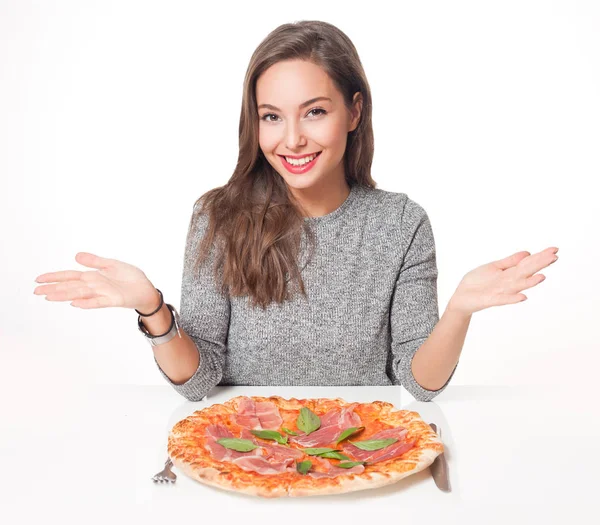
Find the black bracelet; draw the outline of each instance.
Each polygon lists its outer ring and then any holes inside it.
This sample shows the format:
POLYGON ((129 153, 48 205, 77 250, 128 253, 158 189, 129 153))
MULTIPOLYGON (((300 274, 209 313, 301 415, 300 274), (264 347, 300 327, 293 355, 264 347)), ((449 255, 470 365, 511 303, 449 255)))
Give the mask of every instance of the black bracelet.
POLYGON ((146 328, 143 324, 140 316, 138 319, 138 327, 144 334, 148 339, 154 339, 166 336, 170 333, 174 326, 176 321, 172 305, 167 304, 167 307, 171 314, 171 323, 169 328, 166 332, 162 334, 154 335, 149 334, 146 328))
POLYGON ((160 303, 157 309, 151 313, 149 314, 143 314, 136 309, 135 310, 140 316, 144 317, 148 317, 153 315, 159 311, 162 307, 164 303, 163 300, 163 296, 162 292, 158 289, 155 289, 159 292, 160 296, 160 303))

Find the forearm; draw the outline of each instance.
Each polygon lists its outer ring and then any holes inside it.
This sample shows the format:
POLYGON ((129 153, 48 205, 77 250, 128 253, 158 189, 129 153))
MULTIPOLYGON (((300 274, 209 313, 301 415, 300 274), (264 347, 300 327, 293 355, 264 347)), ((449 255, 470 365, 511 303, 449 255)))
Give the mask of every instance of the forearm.
MULTIPOLYGON (((199 366, 199 353, 194 343, 180 326, 181 338, 177 335, 168 342, 157 346, 152 347, 155 358, 160 367, 174 384, 183 384, 191 378, 199 366)), ((167 332, 171 326, 172 316, 166 304, 163 304, 160 310, 154 315, 147 317, 142 317, 143 324, 151 335, 161 335, 167 332)), ((141 312, 150 312, 155 309, 147 308, 141 312)))
POLYGON ((453 310, 450 303, 430 335, 417 351, 413 358, 411 367, 414 378, 422 387, 428 390, 437 390, 444 386, 458 363, 472 315, 453 310))

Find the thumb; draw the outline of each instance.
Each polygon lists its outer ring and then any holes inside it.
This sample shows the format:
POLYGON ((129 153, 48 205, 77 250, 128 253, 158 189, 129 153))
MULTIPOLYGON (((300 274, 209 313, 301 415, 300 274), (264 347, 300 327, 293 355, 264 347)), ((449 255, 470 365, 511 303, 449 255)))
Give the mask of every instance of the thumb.
POLYGON ((93 254, 86 252, 78 252, 75 257, 75 259, 78 263, 83 265, 89 267, 97 269, 103 269, 110 265, 110 259, 103 258, 93 254))

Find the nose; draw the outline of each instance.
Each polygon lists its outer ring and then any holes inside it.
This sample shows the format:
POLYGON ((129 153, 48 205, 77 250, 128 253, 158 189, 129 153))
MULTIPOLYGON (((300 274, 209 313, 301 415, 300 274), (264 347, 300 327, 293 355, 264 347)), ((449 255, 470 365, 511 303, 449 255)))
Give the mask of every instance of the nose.
POLYGON ((286 128, 286 133, 285 138, 286 146, 288 150, 293 151, 305 145, 305 139, 301 130, 300 124, 293 121, 289 121, 286 128))

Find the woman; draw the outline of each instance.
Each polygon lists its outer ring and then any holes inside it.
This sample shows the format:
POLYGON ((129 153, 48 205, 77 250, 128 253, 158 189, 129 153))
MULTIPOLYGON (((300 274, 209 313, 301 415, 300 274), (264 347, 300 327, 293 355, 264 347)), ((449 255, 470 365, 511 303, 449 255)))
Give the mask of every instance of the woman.
POLYGON ((536 272, 556 260, 554 247, 534 255, 524 252, 482 266, 465 275, 440 320, 438 313, 435 246, 431 224, 424 209, 405 194, 378 190, 370 174, 373 153, 370 89, 357 52, 347 36, 331 24, 313 20, 278 26, 254 51, 246 74, 239 130, 239 157, 235 171, 226 185, 209 191, 196 202, 187 235, 179 317, 140 269, 116 260, 78 252, 76 261, 97 271, 67 271, 43 274, 36 281, 48 283, 34 292, 84 309, 117 306, 137 309, 139 329, 150 339, 159 371, 174 389, 189 400, 201 400, 214 385, 403 385, 417 400, 430 401, 447 386, 456 368, 472 313, 486 308, 525 300, 521 291, 538 284, 545 278, 536 272))

